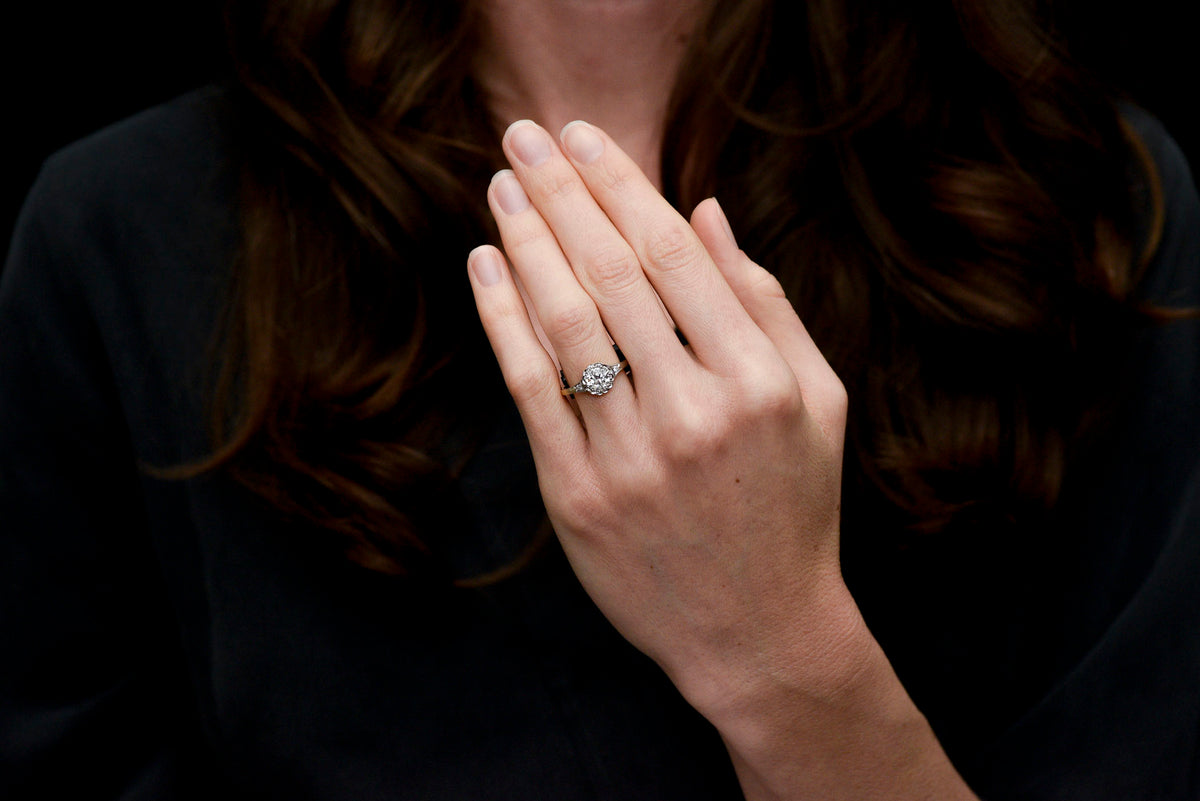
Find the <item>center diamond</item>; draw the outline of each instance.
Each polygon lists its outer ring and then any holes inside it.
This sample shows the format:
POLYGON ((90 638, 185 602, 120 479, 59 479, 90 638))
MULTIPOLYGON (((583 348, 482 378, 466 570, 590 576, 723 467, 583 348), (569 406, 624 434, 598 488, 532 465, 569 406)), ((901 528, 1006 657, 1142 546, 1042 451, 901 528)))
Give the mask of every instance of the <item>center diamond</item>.
POLYGON ((602 395, 607 393, 613 386, 616 370, 611 366, 599 363, 594 363, 585 368, 580 382, 583 390, 593 395, 602 395))

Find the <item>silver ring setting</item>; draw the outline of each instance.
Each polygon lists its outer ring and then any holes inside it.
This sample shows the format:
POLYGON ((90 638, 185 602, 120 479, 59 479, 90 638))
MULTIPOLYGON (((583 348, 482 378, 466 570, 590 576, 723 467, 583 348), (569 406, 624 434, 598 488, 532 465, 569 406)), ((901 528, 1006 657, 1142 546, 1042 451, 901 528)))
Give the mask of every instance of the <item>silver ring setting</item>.
POLYGON ((617 364, 592 363, 585 368, 581 380, 575 386, 562 388, 561 393, 565 396, 571 396, 580 393, 584 393, 595 396, 600 396, 606 394, 612 389, 616 376, 627 369, 627 360, 623 360, 617 364))

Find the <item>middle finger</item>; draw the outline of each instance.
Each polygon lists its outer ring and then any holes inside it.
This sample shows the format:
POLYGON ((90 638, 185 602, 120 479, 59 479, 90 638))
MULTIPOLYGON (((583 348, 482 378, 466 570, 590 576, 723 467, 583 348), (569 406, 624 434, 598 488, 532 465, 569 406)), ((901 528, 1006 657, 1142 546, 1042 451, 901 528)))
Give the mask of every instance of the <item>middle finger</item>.
POLYGON ((530 121, 519 121, 508 128, 503 141, 504 149, 532 203, 553 232, 580 285, 594 301, 606 327, 630 361, 639 386, 673 374, 682 363, 690 363, 656 294, 642 269, 638 256, 599 206, 576 171, 547 132, 530 121), (638 364, 654 367, 638 374, 638 364))
MULTIPOLYGON (((615 365, 618 359, 595 305, 574 277, 548 226, 529 202, 522 187, 510 170, 503 170, 495 175, 488 192, 488 200, 499 228, 506 252, 523 289, 531 320, 544 337, 543 343, 555 358, 566 380, 573 384, 589 365, 596 363, 615 365)), ((605 420, 618 427, 630 412, 628 403, 614 403, 615 397, 598 404, 582 403, 579 408, 590 426, 605 420)), ((631 395, 631 387, 616 385, 625 382, 617 375, 611 390, 617 397, 631 395)))

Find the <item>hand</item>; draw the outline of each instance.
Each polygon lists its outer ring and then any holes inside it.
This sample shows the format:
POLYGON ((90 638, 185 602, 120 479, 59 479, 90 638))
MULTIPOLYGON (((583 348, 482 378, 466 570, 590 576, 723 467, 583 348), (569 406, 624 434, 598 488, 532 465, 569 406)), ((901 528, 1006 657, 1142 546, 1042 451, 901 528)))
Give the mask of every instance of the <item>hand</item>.
MULTIPOLYGON (((479 313, 528 431, 548 513, 581 584, 622 634, 661 665, 685 696, 724 733, 741 768, 761 754, 761 742, 793 724, 775 719, 781 698, 808 711, 862 696, 862 677, 878 682, 881 656, 841 579, 838 556, 840 475, 846 407, 845 393, 772 277, 740 252, 715 200, 700 204, 690 225, 663 199, 636 166, 603 132, 582 122, 564 128, 561 148, 533 122, 510 126, 503 144, 514 170, 497 173, 488 195, 516 280, 495 248, 479 247, 468 260, 479 313), (616 363, 610 337, 618 342, 632 371, 602 397, 579 395, 572 405, 559 391, 557 362, 572 382, 589 363, 616 363), (682 346, 671 319, 688 341, 682 346)), ((881 709, 892 712, 895 687, 881 709)))
MULTIPOLYGON (((838 563, 838 500, 845 408, 845 393, 772 278, 740 254, 714 201, 697 208, 695 230, 663 199, 632 162, 604 134, 582 122, 566 129, 567 160, 546 132, 529 122, 511 128, 504 143, 516 173, 499 173, 488 195, 508 255, 555 357, 572 382, 592 362, 616 363, 610 333, 629 360, 633 380, 618 376, 610 394, 577 397, 578 417, 559 393, 558 371, 540 342, 512 281, 476 286, 480 313, 529 432, 549 515, 584 586, 625 637, 658 661, 698 701, 707 690, 702 683, 711 678, 776 670, 777 645, 802 637, 821 649, 839 633, 806 631, 827 628, 828 604, 842 601, 838 563), (659 298, 690 344, 685 350, 659 306, 659 298)), ((486 262, 500 277, 499 254, 486 250, 473 254, 476 277, 486 262)))

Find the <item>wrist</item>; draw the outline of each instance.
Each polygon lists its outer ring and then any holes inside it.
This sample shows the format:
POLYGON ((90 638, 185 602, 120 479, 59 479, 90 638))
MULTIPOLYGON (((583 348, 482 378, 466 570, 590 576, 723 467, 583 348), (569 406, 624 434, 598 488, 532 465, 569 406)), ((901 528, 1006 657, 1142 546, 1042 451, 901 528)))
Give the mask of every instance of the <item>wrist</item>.
POLYGON ((736 767, 748 799, 787 798, 975 798, 950 763, 924 717, 910 699, 842 584, 844 596, 829 600, 817 624, 797 627, 801 633, 749 668, 694 684, 683 692, 720 733, 736 767))
POLYGON ((838 706, 867 693, 879 679, 879 666, 887 660, 866 626, 851 595, 838 575, 835 581, 821 582, 829 588, 821 592, 809 592, 799 605, 804 613, 789 614, 783 609, 776 624, 761 620, 746 620, 724 637, 732 643, 719 657, 691 655, 664 666, 678 688, 693 706, 723 731, 754 728, 770 720, 773 711, 802 706, 838 706))
POLYGON ((684 693, 700 712, 721 731, 727 742, 753 752, 777 739, 778 733, 806 725, 821 725, 832 718, 860 719, 866 709, 879 714, 895 703, 894 690, 887 677, 894 674, 847 592, 847 600, 829 604, 810 624, 797 624, 791 634, 738 669, 707 677, 707 682, 684 693))

